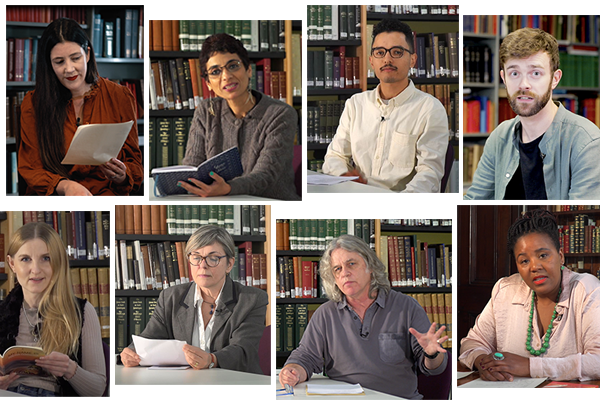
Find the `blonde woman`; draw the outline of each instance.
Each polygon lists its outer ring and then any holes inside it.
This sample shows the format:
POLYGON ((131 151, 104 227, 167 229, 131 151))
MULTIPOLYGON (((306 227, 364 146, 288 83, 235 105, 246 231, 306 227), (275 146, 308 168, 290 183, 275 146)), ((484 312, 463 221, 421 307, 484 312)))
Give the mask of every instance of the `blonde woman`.
POLYGON ((19 282, 0 305, 0 354, 9 347, 19 345, 41 347, 47 355, 35 361, 44 373, 37 375, 21 375, 11 374, 0 378, 0 389, 36 396, 76 395, 83 396, 101 396, 105 390, 106 379, 99 321, 92 305, 73 296, 66 250, 58 234, 46 223, 29 223, 20 228, 13 236, 9 244, 6 259, 19 282))

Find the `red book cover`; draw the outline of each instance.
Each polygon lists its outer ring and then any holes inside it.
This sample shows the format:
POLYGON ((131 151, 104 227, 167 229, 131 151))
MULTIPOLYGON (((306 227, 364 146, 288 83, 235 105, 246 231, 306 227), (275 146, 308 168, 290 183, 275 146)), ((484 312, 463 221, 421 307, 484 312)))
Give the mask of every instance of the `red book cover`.
POLYGON ((318 295, 318 272, 319 264, 316 260, 312 262, 313 279, 312 292, 312 297, 317 299, 318 295))
POLYGON ((352 57, 352 63, 353 83, 353 88, 360 88, 360 58, 358 57, 352 57))
POLYGON ((334 56, 339 56, 340 58, 340 87, 338 88, 342 89, 346 87, 346 75, 345 71, 346 55, 346 51, 345 46, 340 46, 336 48, 333 48, 334 56))
POLYGON ((256 62, 257 68, 261 68, 264 74, 264 94, 268 96, 272 96, 271 90, 272 86, 271 81, 272 78, 271 73, 271 59, 265 58, 256 62))
POLYGON ((411 246, 410 250, 411 252, 411 256, 412 274, 412 278, 413 286, 416 286, 417 278, 417 274, 416 269, 417 271, 417 266, 415 260, 415 251, 414 246, 411 246))
POLYGON ((240 254, 246 254, 246 286, 253 286, 253 282, 252 273, 253 273, 252 266, 252 242, 247 241, 238 246, 240 254))
POLYGON ((352 61, 351 57, 346 57, 345 59, 345 80, 346 78, 345 84, 345 88, 353 88, 353 78, 352 65, 352 61))
POLYGON ((395 262, 393 244, 393 239, 392 235, 387 237, 388 245, 388 270, 389 278, 390 282, 393 287, 397 286, 397 279, 395 267, 395 262))
POLYGON ((308 298, 312 298, 312 285, 313 281, 312 262, 310 261, 302 261, 302 285, 303 283, 302 292, 302 296, 299 297, 308 298))
POLYGON ((428 250, 428 246, 427 242, 424 242, 423 244, 424 252, 424 256, 425 270, 427 274, 424 286, 430 286, 429 283, 429 263, 428 250))
MULTIPOLYGON (((260 288, 260 254, 252 254, 252 286, 258 288, 260 288)), ((248 272, 248 267, 247 270, 248 272)))
POLYGON ((271 94, 274 99, 279 99, 280 93, 280 87, 279 83, 280 77, 279 79, 280 72, 278 71, 272 71, 271 74, 271 94))
POLYGON ((267 261, 266 254, 259 254, 260 258, 260 289, 267 290, 267 261))

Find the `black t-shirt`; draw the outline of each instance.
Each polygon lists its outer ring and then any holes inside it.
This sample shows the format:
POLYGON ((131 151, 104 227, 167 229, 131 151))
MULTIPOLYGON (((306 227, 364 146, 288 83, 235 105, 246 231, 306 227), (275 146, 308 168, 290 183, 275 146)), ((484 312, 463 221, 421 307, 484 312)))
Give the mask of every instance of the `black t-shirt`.
POLYGON ((547 200, 543 170, 543 160, 541 151, 539 149, 539 145, 544 135, 542 135, 533 141, 528 143, 522 143, 522 126, 520 122, 516 124, 515 131, 519 138, 519 148, 520 162, 516 172, 506 188, 505 199, 510 200, 520 199, 535 200, 547 200))

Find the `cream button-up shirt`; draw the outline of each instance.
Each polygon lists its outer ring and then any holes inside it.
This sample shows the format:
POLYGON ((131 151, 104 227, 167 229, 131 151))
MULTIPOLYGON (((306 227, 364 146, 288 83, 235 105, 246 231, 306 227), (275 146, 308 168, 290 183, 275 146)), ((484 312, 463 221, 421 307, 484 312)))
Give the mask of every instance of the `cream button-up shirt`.
POLYGON ((214 324, 214 314, 218 307, 217 305, 220 299, 224 284, 223 285, 219 293, 219 294, 215 300, 215 307, 213 313, 213 318, 211 318, 205 329, 201 308, 203 301, 200 291, 197 285, 195 285, 195 291, 194 302, 196 309, 196 314, 192 337, 192 345, 200 348, 207 353, 211 353, 210 346, 212 335, 212 331, 214 324))
POLYGON ((379 88, 352 96, 346 103, 338 128, 332 142, 328 148, 323 167, 323 173, 339 176, 356 167, 367 180, 368 184, 402 192, 436 193, 440 191, 440 184, 444 171, 444 164, 449 135, 447 115, 443 105, 434 97, 415 88, 411 80, 408 86, 397 96, 384 103, 379 94, 379 88))

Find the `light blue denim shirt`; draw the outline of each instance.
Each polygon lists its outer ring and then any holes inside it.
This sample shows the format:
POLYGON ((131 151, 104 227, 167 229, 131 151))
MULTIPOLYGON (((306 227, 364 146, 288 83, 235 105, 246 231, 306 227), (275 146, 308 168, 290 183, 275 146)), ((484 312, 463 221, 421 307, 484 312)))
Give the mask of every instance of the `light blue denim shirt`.
MULTIPOLYGON (((539 145, 541 153, 545 155, 543 159, 543 170, 547 196, 548 200, 600 199, 600 129, 592 122, 565 109, 561 104, 557 103, 559 109, 539 145)), ((507 186, 519 166, 519 139, 515 133, 515 126, 521 119, 517 117, 500 124, 490 135, 486 142, 483 153, 473 178, 473 183, 464 197, 465 200, 503 200, 507 186)))

